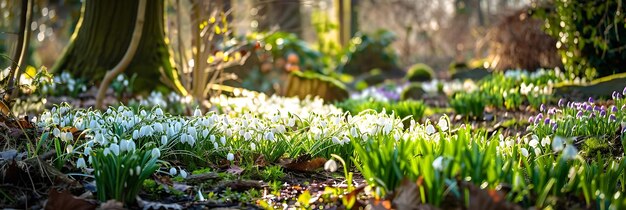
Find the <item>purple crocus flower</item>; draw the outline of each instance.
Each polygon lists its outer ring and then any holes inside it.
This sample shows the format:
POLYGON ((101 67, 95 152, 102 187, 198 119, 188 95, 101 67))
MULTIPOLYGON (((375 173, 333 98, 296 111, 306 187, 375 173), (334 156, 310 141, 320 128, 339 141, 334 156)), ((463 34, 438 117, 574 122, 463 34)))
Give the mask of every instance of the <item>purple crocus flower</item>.
POLYGON ((550 120, 549 118, 546 118, 544 122, 545 125, 549 125, 551 121, 550 120))
POLYGON ((540 120, 543 119, 543 115, 544 114, 540 113, 535 117, 540 120))
POLYGON ((601 118, 602 117, 605 117, 606 115, 606 111, 604 110, 603 109, 600 113, 601 118))
POLYGON ((618 112, 618 108, 616 106, 612 105, 611 107, 611 111, 614 112, 618 112))
POLYGON ((554 115, 556 112, 556 108, 551 108, 548 110, 548 114, 550 115, 554 115))
POLYGON ((588 102, 590 103, 594 103, 594 99, 591 97, 589 97, 588 102))
POLYGON ((559 107, 563 107, 565 103, 565 101, 562 97, 560 100, 559 98, 558 105, 559 107))
POLYGON ((578 111, 577 116, 576 114, 577 118, 581 118, 583 116, 583 112, 582 111, 578 111))
POLYGON ((530 116, 528 120, 529 123, 533 123, 534 121, 534 117, 532 116, 530 116))
POLYGON ((615 114, 611 114, 609 117, 609 121, 611 122, 615 122, 616 121, 616 117, 615 114))
POLYGON ((545 106, 546 105, 542 104, 540 106, 540 112, 544 112, 545 108, 545 106))
POLYGON ((593 112, 590 114, 590 118, 594 118, 596 116, 595 112, 593 112))
POLYGON ((602 109, 600 107, 593 105, 594 112, 595 111, 601 111, 602 109))
POLYGON ((541 120, 541 118, 537 117, 534 119, 534 124, 539 124, 539 123, 541 120))
POLYGON ((612 95, 612 99, 615 99, 613 100, 617 99, 617 96, 618 92, 617 91, 613 91, 612 95))
POLYGON ((621 108, 622 111, 626 111, 626 105, 623 105, 621 108))
POLYGON ((558 126, 556 122, 553 122, 552 125, 552 131, 555 132, 558 127, 558 126))
POLYGON ((626 87, 625 87, 622 93, 624 95, 626 95, 626 87))
POLYGON ((592 106, 588 105, 586 105, 585 108, 586 111, 592 111, 592 106))

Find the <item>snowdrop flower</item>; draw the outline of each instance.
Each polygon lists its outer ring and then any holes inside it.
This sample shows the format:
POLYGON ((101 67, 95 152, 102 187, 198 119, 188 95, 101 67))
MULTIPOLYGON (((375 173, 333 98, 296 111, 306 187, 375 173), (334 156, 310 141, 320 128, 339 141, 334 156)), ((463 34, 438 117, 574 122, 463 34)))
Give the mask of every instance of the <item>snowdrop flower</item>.
POLYGON ((288 120, 287 126, 291 127, 295 126, 295 119, 291 118, 288 120))
POLYGON ((344 136, 342 142, 342 144, 346 144, 350 142, 350 138, 349 138, 346 136, 344 136))
MULTIPOLYGON (((202 135, 205 139, 209 134, 210 133, 208 129, 203 129, 202 134, 202 135)), ((214 135, 211 135, 211 141, 214 141, 215 140, 214 137, 215 139, 214 135)))
POLYGON ((256 145, 253 141, 250 145, 252 151, 256 151, 256 145))
POLYGON ((542 155, 540 154, 542 153, 540 148, 534 148, 534 152, 536 156, 542 155))
POLYGON ((327 161, 326 162, 324 165, 324 170, 331 172, 335 172, 336 171, 338 167, 336 161, 335 161, 332 159, 331 159, 327 161))
POLYGON ((132 138, 135 140, 139 139, 140 138, 139 131, 138 130, 134 130, 132 134, 132 138))
POLYGON ((115 155, 118 156, 120 152, 120 148, 118 144, 112 144, 109 146, 109 150, 115 155))
POLYGON ((229 161, 233 161, 235 157, 234 158, 234 154, 230 153, 228 153, 227 156, 227 160, 229 161))
POLYGON ((103 155, 106 156, 110 154, 111 154, 111 152, 109 148, 105 148, 103 151, 103 155))
POLYGON ((177 169, 173 167, 171 169, 170 167, 169 173, 171 176, 175 176, 177 173, 177 169))
POLYGON ((400 140, 400 136, 401 137, 399 133, 397 132, 395 133, 394 134, 394 138, 396 141, 400 140))
POLYGON ((198 108, 196 108, 193 115, 194 117, 198 117, 202 116, 202 113, 200 109, 198 108))
POLYGON ((562 150, 563 150, 563 144, 565 143, 563 138, 559 136, 555 136, 555 137, 552 142, 552 147, 553 151, 558 152, 562 150))
POLYGON ((338 138, 333 136, 332 138, 331 138, 333 143, 338 144, 344 145, 343 144, 343 142, 338 139, 338 138))
POLYGON ((437 157, 433 162, 432 165, 434 169, 439 171, 443 171, 444 166, 443 164, 444 158, 441 156, 437 157))
POLYGON ((66 153, 68 153, 68 154, 72 153, 74 149, 73 145, 70 144, 66 146, 66 153))
POLYGON ((220 136, 220 141, 222 145, 225 145, 226 143, 226 139, 223 135, 221 138, 220 136))
POLYGON ((182 169, 180 171, 180 176, 185 179, 186 177, 187 179, 187 175, 188 175, 186 171, 182 169))
POLYGON ((85 147, 83 154, 86 156, 90 156, 91 151, 92 151, 91 147, 85 147))
POLYGON ((426 128, 425 130, 428 135, 431 135, 435 133, 436 131, 433 125, 429 124, 426 128))
POLYGON ((157 122, 158 123, 153 124, 153 130, 158 133, 162 133, 164 129, 163 130, 163 125, 161 123, 157 122))
POLYGON ((161 138, 161 144, 164 145, 168 143, 168 137, 166 135, 162 135, 161 138))
POLYGON ((529 155, 529 151, 525 148, 520 148, 520 152, 524 157, 528 157, 529 155))
POLYGON ((214 144, 214 148, 217 149, 219 148, 219 146, 217 142, 212 143, 214 144))
POLYGON ((161 154, 159 149, 157 148, 153 148, 151 152, 152 158, 156 158, 160 157, 161 154))
POLYGON ((357 132, 356 127, 352 127, 350 130, 351 136, 354 137, 358 137, 358 133, 357 132))
POLYGON ((252 137, 250 132, 245 132, 244 135, 243 134, 245 140, 250 140, 252 137))
POLYGON ((161 108, 159 107, 157 107, 154 112, 155 114, 155 115, 159 116, 163 116, 163 112, 161 108))
POLYGON ((576 148, 572 145, 571 144, 567 144, 564 149, 562 155, 564 159, 569 160, 573 159, 577 156, 578 152, 576 148))
POLYGON ((449 127, 448 128, 448 123, 446 119, 443 117, 441 117, 438 122, 438 124, 442 131, 447 131, 449 127))
POLYGON ((544 148, 545 147, 551 144, 551 139, 550 141, 549 137, 545 137, 541 140, 541 144, 544 148))
POLYGON ((265 135, 265 139, 272 141, 274 140, 274 134, 271 132, 267 132, 265 135))
POLYGON ((65 142, 69 142, 73 140, 73 136, 71 132, 62 132, 60 135, 60 139, 65 142))
POLYGON ((129 141, 123 140, 119 143, 119 147, 120 151, 125 152, 123 151, 128 151, 128 147, 129 141))
POLYGON ((85 159, 81 157, 79 158, 78 159, 76 163, 76 167, 79 168, 84 168, 88 167, 86 165, 85 159))
POLYGON ((539 141, 535 140, 537 139, 532 139, 529 143, 529 144, 531 147, 536 148, 537 146, 538 144, 539 146, 539 141))

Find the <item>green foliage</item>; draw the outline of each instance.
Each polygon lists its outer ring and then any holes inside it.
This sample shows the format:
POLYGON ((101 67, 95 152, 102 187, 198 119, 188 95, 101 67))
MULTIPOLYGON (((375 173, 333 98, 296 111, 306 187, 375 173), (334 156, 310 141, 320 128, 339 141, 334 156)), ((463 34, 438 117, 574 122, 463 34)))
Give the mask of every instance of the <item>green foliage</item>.
POLYGON ((261 172, 261 174, 260 174, 264 181, 270 181, 281 180, 285 175, 285 173, 283 171, 281 166, 277 165, 273 166, 269 166, 264 168, 261 172))
POLYGON ((404 89, 401 94, 400 99, 403 100, 418 100, 422 98, 426 93, 423 89, 421 83, 410 83, 409 86, 404 89))
POLYGON ((98 200, 104 202, 108 200, 113 199, 127 203, 133 203, 139 191, 143 185, 143 181, 154 173, 160 167, 157 163, 157 157, 153 157, 151 152, 147 152, 140 149, 138 150, 123 152, 117 151, 112 151, 109 148, 96 150, 92 155, 93 165, 96 182, 98 200))
POLYGON ((415 64, 409 68, 406 77, 407 80, 412 82, 423 81, 428 81, 433 79, 434 77, 434 72, 432 68, 427 65, 422 63, 417 63, 419 64, 415 64))
POLYGON ((411 100, 407 100, 395 102, 386 102, 373 100, 359 99, 349 99, 342 102, 336 103, 335 105, 340 108, 353 114, 357 114, 367 110, 374 110, 378 112, 382 112, 383 110, 388 114, 394 113, 401 118, 412 116, 414 120, 415 119, 420 119, 423 117, 426 106, 423 102, 419 101, 411 100))
POLYGON ((343 52, 340 56, 340 61, 337 70, 338 72, 355 75, 377 68, 385 71, 397 68, 398 58, 391 45, 397 37, 392 32, 385 30, 380 30, 370 34, 357 33, 343 50, 343 52))
POLYGON ((592 0, 576 1, 557 0, 552 2, 550 9, 540 9, 536 12, 539 16, 545 18, 544 28, 546 32, 557 40, 557 44, 565 67, 571 75, 584 76, 591 78, 598 76, 604 76, 619 72, 626 71, 622 67, 626 65, 626 54, 623 44, 626 39, 626 21, 623 9, 622 1, 596 1, 592 0))
POLYGON ((466 117, 466 119, 471 117, 474 118, 482 118, 486 104, 486 98, 484 94, 479 92, 473 92, 469 93, 456 93, 450 101, 450 106, 454 109, 456 113, 462 115, 466 117))

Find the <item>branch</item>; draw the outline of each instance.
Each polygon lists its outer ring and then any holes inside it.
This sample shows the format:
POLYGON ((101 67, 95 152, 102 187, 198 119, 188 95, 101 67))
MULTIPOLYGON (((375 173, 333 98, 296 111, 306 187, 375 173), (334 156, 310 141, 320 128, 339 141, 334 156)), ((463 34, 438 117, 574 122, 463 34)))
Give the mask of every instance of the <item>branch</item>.
POLYGON ((143 26, 144 23, 147 0, 139 0, 139 2, 136 21, 131 41, 126 52, 123 57, 120 61, 112 70, 107 72, 101 84, 100 85, 96 99, 96 108, 103 108, 103 101, 107 90, 110 84, 116 76, 124 71, 128 66, 132 60, 135 54, 141 39, 143 26))

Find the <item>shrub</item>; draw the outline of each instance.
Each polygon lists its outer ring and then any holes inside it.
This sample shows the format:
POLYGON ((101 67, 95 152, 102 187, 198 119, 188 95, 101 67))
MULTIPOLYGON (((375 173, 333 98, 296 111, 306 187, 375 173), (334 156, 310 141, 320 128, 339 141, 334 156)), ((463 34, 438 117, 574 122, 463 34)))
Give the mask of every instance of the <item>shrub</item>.
POLYGON ((426 108, 423 102, 419 101, 412 100, 408 100, 396 102, 386 102, 371 100, 366 100, 362 99, 356 100, 350 99, 336 104, 336 106, 355 115, 363 111, 371 109, 380 112, 384 110, 389 114, 394 113, 401 118, 411 116, 415 119, 421 119, 423 115, 426 108))
POLYGON ((422 98, 426 93, 422 87, 422 84, 420 83, 411 83, 408 87, 403 90, 401 94, 401 100, 409 100, 413 99, 414 100, 418 100, 422 98))
POLYGON ((425 64, 419 63, 410 67, 406 76, 406 79, 412 82, 421 81, 428 81, 434 78, 434 72, 432 68, 425 64))

